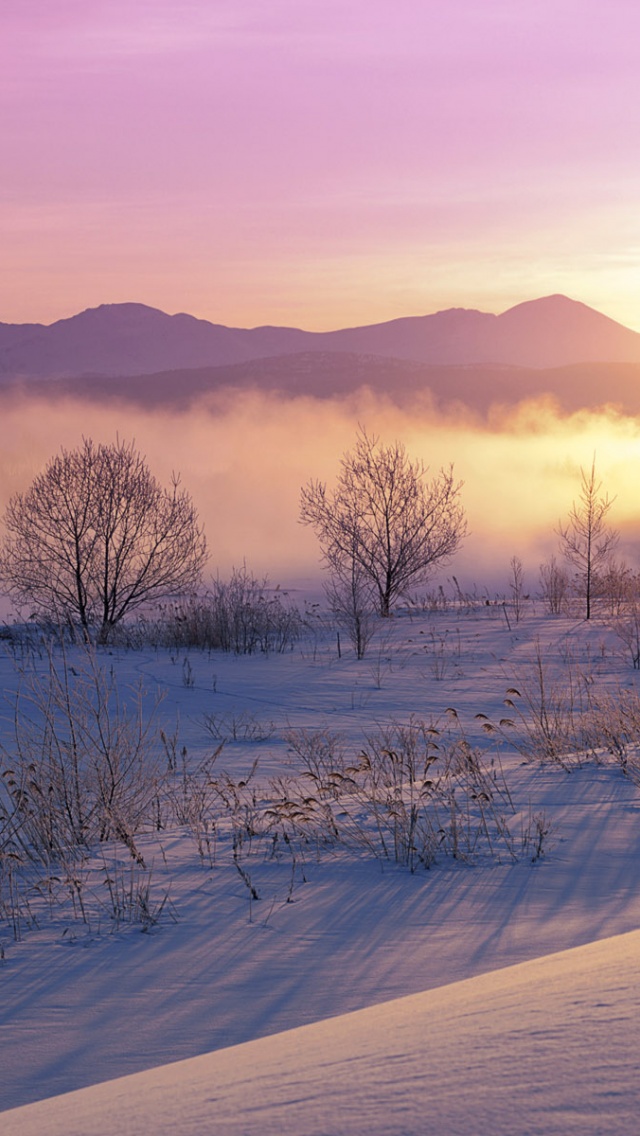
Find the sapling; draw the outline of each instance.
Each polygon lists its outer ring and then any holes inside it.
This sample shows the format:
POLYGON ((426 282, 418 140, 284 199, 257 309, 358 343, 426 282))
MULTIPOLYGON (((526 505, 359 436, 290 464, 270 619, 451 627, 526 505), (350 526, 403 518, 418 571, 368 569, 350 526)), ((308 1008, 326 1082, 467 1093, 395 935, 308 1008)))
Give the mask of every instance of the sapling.
POLYGON ((524 568, 521 560, 517 555, 513 555, 510 561, 510 575, 509 584, 512 600, 512 609, 514 617, 516 623, 519 623, 522 616, 524 598, 524 568))
POLYGON ((601 483, 597 479, 594 456, 590 471, 581 470, 581 490, 578 502, 574 502, 565 523, 559 523, 557 530, 562 554, 567 562, 574 570, 576 577, 575 583, 580 596, 584 601, 584 618, 590 620, 592 613, 592 606, 597 578, 610 561, 619 539, 619 534, 610 528, 606 519, 614 501, 601 492, 601 483))
POLYGON ((624 612, 619 614, 611 623, 611 627, 626 650, 631 661, 634 670, 640 670, 640 603, 635 596, 624 612))
POLYGON ((540 595, 546 605, 548 613, 555 616, 562 615, 569 589, 569 577, 567 571, 557 563, 555 556, 551 556, 548 561, 540 565, 539 573, 540 587, 540 595))

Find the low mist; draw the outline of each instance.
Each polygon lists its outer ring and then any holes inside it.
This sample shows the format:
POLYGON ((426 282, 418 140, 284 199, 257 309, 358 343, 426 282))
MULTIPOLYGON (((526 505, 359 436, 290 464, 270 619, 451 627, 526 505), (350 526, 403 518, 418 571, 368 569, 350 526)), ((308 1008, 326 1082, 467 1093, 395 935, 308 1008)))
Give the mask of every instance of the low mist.
POLYGON ((3 510, 11 494, 24 489, 59 448, 76 448, 84 435, 96 441, 133 440, 160 481, 167 484, 175 470, 197 505, 210 544, 210 573, 224 575, 244 561, 256 573, 283 587, 316 586, 321 576, 315 535, 297 522, 300 487, 312 477, 334 483, 342 454, 352 446, 359 423, 386 443, 401 439, 412 457, 421 458, 433 473, 453 462, 456 476, 464 481, 463 499, 470 533, 460 554, 433 578, 436 584, 455 574, 464 590, 487 589, 491 595, 507 589, 510 557, 517 554, 524 563, 526 588, 536 590, 540 562, 558 547, 554 530, 580 492, 580 467, 590 467, 594 455, 603 490, 615 499, 609 522, 621 532, 620 554, 634 565, 640 557, 640 420, 610 412, 561 415, 551 402, 540 401, 494 411, 482 422, 464 409, 445 415, 418 401, 409 411, 363 391, 348 399, 295 398, 249 392, 205 397, 183 412, 145 411, 124 404, 103 406, 75 399, 50 400, 2 392, 2 452, 0 458, 0 506, 3 510))

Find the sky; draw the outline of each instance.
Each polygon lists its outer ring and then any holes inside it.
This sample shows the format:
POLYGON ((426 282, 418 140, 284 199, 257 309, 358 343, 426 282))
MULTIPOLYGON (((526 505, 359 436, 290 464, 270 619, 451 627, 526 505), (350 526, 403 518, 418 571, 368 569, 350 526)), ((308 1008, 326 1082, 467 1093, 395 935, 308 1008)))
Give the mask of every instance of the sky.
POLYGON ((4 269, 0 286, 0 322, 49 322, 102 303, 136 301, 234 326, 281 324, 323 330, 460 306, 500 312, 526 299, 561 291, 640 331, 640 216, 637 207, 640 156, 640 10, 632 0, 377 0, 94 0, 2 0, 0 7, 0 240, 4 269))

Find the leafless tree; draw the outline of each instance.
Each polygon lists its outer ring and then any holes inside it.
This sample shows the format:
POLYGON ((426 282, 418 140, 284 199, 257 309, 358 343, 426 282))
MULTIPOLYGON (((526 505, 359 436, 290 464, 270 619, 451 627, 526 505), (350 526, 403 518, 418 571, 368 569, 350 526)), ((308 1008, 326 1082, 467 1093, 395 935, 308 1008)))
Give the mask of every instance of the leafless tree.
POLYGON ((129 613, 149 601, 191 589, 198 583, 206 555, 206 542, 192 501, 175 475, 170 490, 161 487, 132 443, 96 444, 88 438, 78 450, 63 451, 51 461, 26 492, 15 495, 10 501, 4 519, 6 535, 0 554, 0 577, 6 591, 22 607, 29 605, 35 617, 78 623, 88 640, 96 630, 98 642, 106 642, 113 628, 129 613))
POLYGON ((630 654, 634 669, 640 670, 640 575, 623 561, 617 562, 612 560, 608 565, 602 581, 602 593, 607 605, 611 628, 630 654))
POLYGON ((460 499, 462 483, 454 481, 452 466, 427 482, 423 462, 411 461, 402 443, 384 446, 361 429, 354 450, 343 456, 337 486, 331 494, 320 481, 312 481, 302 490, 300 521, 314 528, 320 542, 325 563, 332 575, 339 580, 350 580, 354 567, 368 580, 375 593, 380 615, 388 616, 392 602, 410 588, 426 582, 437 564, 447 561, 458 549, 466 533, 466 522, 460 499))
POLYGON ((576 570, 578 585, 585 602, 585 619, 591 619, 592 601, 597 574, 606 566, 618 542, 618 533, 608 527, 606 518, 613 502, 607 495, 601 495, 601 482, 597 480, 594 455, 590 471, 581 470, 581 491, 578 503, 574 502, 566 524, 559 523, 557 531, 561 541, 561 551, 567 561, 576 570))
POLYGON ((540 594, 546 605, 549 613, 553 615, 560 615, 563 611, 569 584, 568 574, 565 568, 559 564, 553 554, 548 560, 540 565, 540 594))
POLYGON ((639 583, 637 573, 623 560, 617 560, 612 557, 605 566, 598 580, 597 595, 604 605, 609 616, 616 617, 626 612, 630 605, 637 604, 639 593, 639 583))
POLYGON ((640 670, 640 601, 636 599, 630 602, 625 612, 618 615, 612 622, 612 628, 619 639, 630 654, 634 670, 640 670))
POLYGON ((330 608, 338 621, 346 630, 347 634, 359 660, 364 658, 366 650, 375 630, 376 599, 371 579, 366 575, 356 557, 350 556, 344 566, 334 569, 325 586, 325 591, 330 608))
POLYGON ((524 569, 522 561, 517 555, 513 555, 510 561, 511 574, 509 584, 512 596, 512 603, 516 624, 521 620, 524 597, 524 569))

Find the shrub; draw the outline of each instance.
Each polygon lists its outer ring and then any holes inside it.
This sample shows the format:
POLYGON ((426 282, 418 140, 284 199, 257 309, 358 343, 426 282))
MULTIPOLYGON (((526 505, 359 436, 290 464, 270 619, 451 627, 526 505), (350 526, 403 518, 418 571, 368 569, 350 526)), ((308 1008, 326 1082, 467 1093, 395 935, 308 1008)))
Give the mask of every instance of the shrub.
POLYGON ((270 591, 267 580, 260 581, 244 567, 234 570, 228 581, 216 580, 207 592, 182 599, 163 609, 155 624, 146 624, 146 638, 153 638, 156 643, 176 649, 195 648, 245 654, 283 652, 292 647, 301 635, 303 623, 299 610, 277 591, 270 591))

